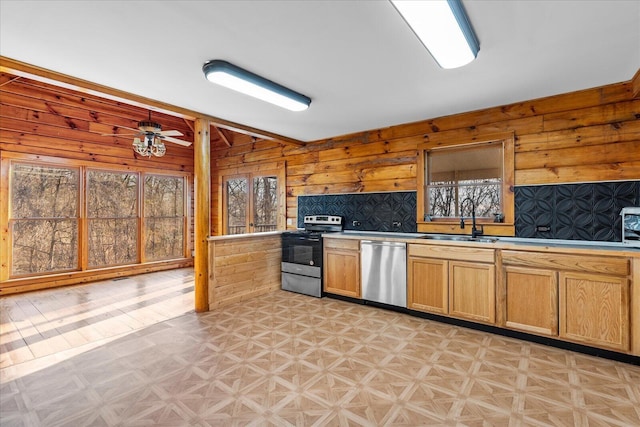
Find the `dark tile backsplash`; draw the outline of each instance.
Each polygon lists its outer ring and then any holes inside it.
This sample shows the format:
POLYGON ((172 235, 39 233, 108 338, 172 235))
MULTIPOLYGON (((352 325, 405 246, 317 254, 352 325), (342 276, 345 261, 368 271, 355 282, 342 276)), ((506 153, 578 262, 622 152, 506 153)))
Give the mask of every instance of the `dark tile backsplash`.
POLYGON ((515 187, 515 225, 517 237, 565 239, 570 240, 621 241, 621 218, 619 214, 623 207, 640 206, 640 181, 624 181, 620 182, 590 183, 515 187), (549 231, 540 231, 542 228, 549 231))
POLYGON ((344 218, 345 229, 350 230, 383 231, 410 232, 416 232, 417 228, 416 221, 416 191, 404 192, 364 193, 334 195, 304 196, 298 196, 298 221, 297 226, 300 228, 304 227, 303 220, 305 215, 322 214, 339 215, 344 218))
MULTIPOLYGON (((576 240, 611 241, 621 241, 621 220, 619 213, 623 207, 640 206, 640 181, 624 181, 616 182, 568 184, 515 187, 516 237, 576 240)), ((345 221, 345 229, 350 230, 416 232, 416 191, 402 192, 365 193, 330 195, 298 196, 298 227, 302 229, 304 215, 319 214, 341 215, 345 221)))

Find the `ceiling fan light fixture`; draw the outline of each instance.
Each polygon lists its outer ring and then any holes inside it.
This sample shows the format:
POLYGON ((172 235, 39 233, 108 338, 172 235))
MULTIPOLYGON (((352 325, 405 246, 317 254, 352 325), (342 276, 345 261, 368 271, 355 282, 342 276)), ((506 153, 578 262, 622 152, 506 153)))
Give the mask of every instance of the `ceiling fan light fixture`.
POLYGON ((475 59, 479 51, 479 43, 460 0, 425 0, 421 1, 409 0, 390 0, 392 4, 411 28, 436 61, 440 67, 447 69, 457 68, 466 65, 475 59))
POLYGON ((310 106, 311 100, 310 98, 281 85, 243 69, 223 60, 212 60, 207 62, 203 66, 203 71, 206 77, 209 81, 253 97, 270 103, 292 111, 304 111, 310 106))
POLYGON ((151 158, 152 156, 159 157, 163 157, 166 153, 166 148, 163 142, 160 138, 156 137, 152 134, 146 134, 143 141, 137 137, 133 139, 133 148, 134 152, 142 156, 151 158))

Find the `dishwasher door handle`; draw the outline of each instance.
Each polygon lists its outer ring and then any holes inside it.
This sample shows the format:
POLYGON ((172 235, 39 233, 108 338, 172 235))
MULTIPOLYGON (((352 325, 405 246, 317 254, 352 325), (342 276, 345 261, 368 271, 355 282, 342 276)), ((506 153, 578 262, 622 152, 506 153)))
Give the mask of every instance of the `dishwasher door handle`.
POLYGON ((402 242, 398 242, 378 241, 373 241, 363 240, 362 239, 361 244, 372 246, 377 246, 398 247, 405 247, 406 244, 402 242))

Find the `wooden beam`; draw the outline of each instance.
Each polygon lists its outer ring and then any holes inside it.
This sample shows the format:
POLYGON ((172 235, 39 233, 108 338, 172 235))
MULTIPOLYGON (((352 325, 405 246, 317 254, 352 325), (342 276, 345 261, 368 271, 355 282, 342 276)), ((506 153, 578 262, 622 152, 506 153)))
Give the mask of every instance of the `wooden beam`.
POLYGON ((632 97, 635 98, 640 98, 640 69, 638 69, 638 70, 634 76, 631 81, 632 85, 632 97))
POLYGON ((193 121, 188 120, 187 118, 183 118, 183 120, 184 122, 191 131, 194 132, 194 126, 192 122, 193 121))
POLYGON ((1 84, 0 83, 0 87, 7 85, 21 78, 20 76, 17 76, 1 84))
POLYGON ((206 120, 217 126, 241 133, 245 133, 266 139, 274 139, 294 144, 305 145, 302 141, 222 119, 170 104, 109 87, 25 63, 0 55, 0 71, 15 75, 58 86, 136 106, 191 120, 198 118, 206 120))
POLYGON ((212 127, 218 134, 223 142, 229 147, 233 146, 232 145, 232 141, 228 137, 225 131, 217 127, 212 125, 212 127))
POLYGON ((257 131, 251 131, 246 128, 240 128, 236 126, 227 125, 220 123, 213 122, 216 127, 225 129, 234 132, 243 134, 262 139, 273 140, 277 140, 295 145, 301 146, 305 146, 307 143, 300 141, 288 138, 278 137, 272 137, 265 133, 260 133, 257 131))
POLYGON ((195 312, 204 312, 209 310, 209 291, 208 250, 208 238, 211 234, 210 229, 211 190, 210 179, 210 128, 211 124, 208 120, 195 119, 194 152, 194 167, 195 171, 194 178, 194 197, 195 201, 194 212, 194 247, 195 251, 194 266, 195 312))

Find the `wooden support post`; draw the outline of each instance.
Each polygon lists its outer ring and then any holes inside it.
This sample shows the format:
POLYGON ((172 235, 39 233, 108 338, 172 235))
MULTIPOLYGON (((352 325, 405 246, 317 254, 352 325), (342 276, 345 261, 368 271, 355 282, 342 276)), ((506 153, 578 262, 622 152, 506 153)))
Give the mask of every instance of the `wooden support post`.
POLYGON ((203 119, 196 119, 194 137, 194 167, 195 171, 194 180, 194 218, 194 244, 195 254, 194 263, 195 297, 195 312, 205 312, 209 310, 208 290, 209 284, 208 257, 208 238, 210 234, 210 201, 211 197, 210 172, 210 121, 203 119))

